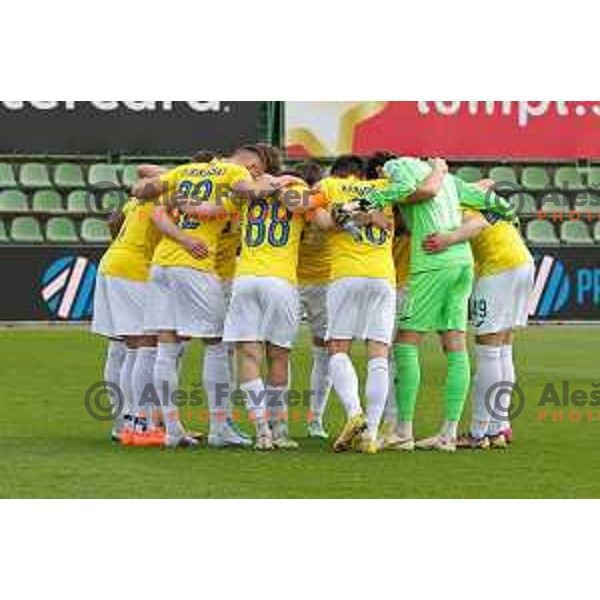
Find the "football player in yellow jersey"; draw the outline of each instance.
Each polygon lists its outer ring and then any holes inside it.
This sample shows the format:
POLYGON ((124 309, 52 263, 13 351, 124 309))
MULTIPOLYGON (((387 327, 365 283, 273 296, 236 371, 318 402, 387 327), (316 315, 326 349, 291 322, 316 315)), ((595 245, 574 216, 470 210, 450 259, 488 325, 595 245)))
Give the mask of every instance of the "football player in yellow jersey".
MULTIPOLYGON (((145 334, 144 321, 144 306, 147 293, 152 257, 161 237, 152 222, 152 213, 156 207, 153 202, 145 202, 132 198, 125 206, 116 226, 117 236, 101 261, 96 285, 92 331, 110 339, 105 366, 105 380, 121 391, 124 408, 115 421, 113 429, 113 441, 120 441, 124 426, 129 430, 133 428, 139 407, 134 398, 141 398, 146 385, 152 382, 152 374, 156 353, 156 339, 145 334)), ((140 177, 150 177, 160 174, 162 168, 149 165, 139 167, 140 177)))
POLYGON ((362 223, 352 223, 350 228, 345 224, 340 228, 336 215, 344 214, 348 205, 358 198, 362 198, 387 183, 378 181, 364 181, 363 176, 364 165, 359 157, 345 156, 338 159, 335 166, 340 176, 323 180, 319 187, 327 202, 327 210, 317 210, 316 220, 321 227, 329 231, 329 242, 332 254, 332 279, 328 291, 328 327, 327 340, 330 357, 330 370, 333 386, 346 410, 348 421, 334 447, 337 452, 348 451, 361 435, 361 451, 368 453, 377 453, 377 437, 389 390, 389 353, 393 337, 396 301, 394 264, 392 255, 393 229, 393 213, 391 207, 383 212, 364 213, 362 223), (353 340, 367 341, 368 365, 368 377, 366 389, 368 408, 366 420, 361 406, 358 379, 350 354, 353 340))
POLYGON ((289 403, 289 355, 297 334, 299 323, 299 304, 297 288, 297 273, 299 246, 306 219, 303 214, 313 209, 313 200, 308 186, 304 183, 290 186, 278 194, 251 200, 242 208, 242 250, 235 277, 231 302, 225 325, 224 341, 236 344, 238 360, 240 389, 244 394, 257 426, 256 450, 263 451, 278 449, 296 449, 299 445, 288 437, 287 410, 289 403), (268 377, 265 385, 261 375, 265 354, 268 362, 268 377))
MULTIPOLYGON (((299 250, 298 279, 301 307, 312 333, 313 341, 313 360, 310 379, 311 401, 310 412, 314 417, 308 425, 308 437, 326 440, 330 438, 324 428, 323 419, 332 387, 329 371, 329 355, 326 347, 327 321, 327 290, 331 276, 331 254, 326 232, 320 229, 312 219, 306 223, 299 250)), ((314 187, 322 180, 323 170, 315 163, 309 163, 302 167, 298 167, 310 188, 314 187)))
MULTIPOLYGON (((459 448, 485 449, 490 446, 502 449, 512 440, 512 431, 508 416, 511 399, 511 392, 516 382, 513 354, 514 331, 527 325, 534 278, 534 266, 533 259, 515 224, 507 221, 488 220, 484 214, 466 210, 466 223, 460 230, 445 236, 435 236, 427 242, 430 251, 440 252, 459 239, 470 239, 476 266, 476 283, 471 302, 471 320, 476 332, 478 366, 474 394, 474 406, 470 434, 459 440, 459 448)), ((480 188, 489 189, 495 184, 491 180, 478 183, 480 188)))
POLYGON ((207 393, 211 416, 210 444, 218 447, 239 441, 227 423, 224 390, 228 390, 230 379, 226 345, 222 342, 225 308, 223 289, 217 273, 216 260, 219 239, 228 219, 227 209, 233 210, 230 197, 234 192, 258 195, 284 187, 292 178, 264 178, 259 182, 253 178, 263 176, 269 166, 269 155, 263 146, 249 145, 241 148, 229 159, 181 166, 163 176, 138 182, 133 190, 137 197, 151 199, 163 194, 168 201, 155 212, 155 224, 164 235, 154 256, 150 291, 145 323, 147 330, 157 332, 159 337, 155 374, 155 382, 165 414, 167 447, 195 446, 194 441, 185 434, 179 422, 179 412, 174 395, 179 383, 177 364, 180 337, 201 338, 205 343, 203 383, 207 393), (177 210, 178 218, 175 224, 169 217, 172 210, 177 210))

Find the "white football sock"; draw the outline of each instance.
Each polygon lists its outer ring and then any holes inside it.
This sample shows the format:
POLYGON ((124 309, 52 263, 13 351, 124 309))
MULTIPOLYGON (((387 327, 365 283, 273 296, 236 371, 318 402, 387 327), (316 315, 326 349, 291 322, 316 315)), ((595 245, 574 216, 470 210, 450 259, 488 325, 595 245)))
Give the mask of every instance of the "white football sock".
POLYGON ((363 413, 360 402, 358 378, 350 357, 347 354, 339 353, 332 356, 330 360, 330 372, 333 386, 343 405, 350 419, 362 414, 363 413))
POLYGON ((479 439, 485 436, 488 432, 491 419, 491 409, 494 405, 495 399, 490 397, 490 393, 491 389, 502 381, 501 358, 501 348, 497 346, 476 345, 476 351, 478 364, 475 385, 473 412, 470 432, 472 436, 479 439))
POLYGON ((223 431, 227 417, 227 405, 230 404, 230 393, 228 389, 230 383, 229 360, 227 346, 223 343, 205 346, 203 374, 204 386, 207 393, 211 419, 210 429, 212 435, 217 435, 223 431))
MULTIPOLYGON (((126 358, 127 347, 124 342, 116 341, 110 341, 108 345, 104 371, 104 381, 120 389, 121 383, 120 378, 122 367, 126 358)), ((114 424, 115 430, 120 429, 123 419, 125 410, 123 409, 116 419, 114 424)), ((114 397, 111 396, 111 405, 114 411, 118 410, 119 408, 114 401, 114 397)))
POLYGON ((277 438, 287 438, 289 434, 288 421, 288 407, 286 403, 288 388, 287 386, 272 386, 267 383, 267 401, 268 405, 267 409, 269 414, 269 422, 277 438))
POLYGON ((389 360, 386 358, 374 358, 369 361, 368 366, 368 374, 366 388, 366 394, 368 401, 367 417, 368 429, 368 433, 371 439, 376 439, 378 434, 389 391, 389 360))
POLYGON ((266 411, 267 407, 267 395, 264 383, 262 379, 258 379, 253 381, 241 384, 239 389, 245 394, 248 412, 253 413, 258 429, 260 425, 265 422, 266 411))
MULTIPOLYGON (((489 434, 493 436, 498 434, 505 430, 510 428, 509 414, 512 397, 510 393, 499 393, 496 397, 494 408, 494 413, 502 417, 500 420, 492 418, 489 428, 489 434)), ((513 357, 513 349, 512 345, 506 345, 501 347, 501 354, 500 359, 501 363, 502 381, 514 386, 516 382, 516 376, 513 357)))
POLYGON ((314 422, 322 425, 323 418, 331 391, 332 384, 329 367, 329 353, 325 348, 315 347, 313 350, 313 364, 311 376, 311 391, 313 395, 311 398, 311 411, 314 416, 314 422))
POLYGON ((237 368, 236 363, 235 348, 234 344, 227 344, 228 361, 229 369, 229 388, 228 393, 229 401, 227 402, 226 411, 228 419, 233 420, 234 412, 240 410, 233 405, 231 400, 234 394, 237 390, 237 368))
POLYGON ((180 347, 178 343, 159 343, 154 374, 154 382, 158 396, 161 402, 161 408, 164 418, 166 431, 169 436, 180 437, 182 429, 179 422, 180 416, 179 409, 172 403, 173 395, 178 389, 179 382, 177 365, 180 347))
POLYGON ((134 401, 139 413, 145 413, 149 423, 155 423, 154 416, 154 411, 160 408, 151 402, 157 398, 154 393, 154 372, 157 353, 157 349, 152 347, 143 347, 138 349, 137 354, 137 358, 132 373, 132 390, 134 401))
POLYGON ((396 396, 396 388, 395 384, 396 370, 395 360, 390 357, 389 372, 389 383, 388 396, 385 407, 383 418, 385 423, 389 423, 396 426, 398 422, 398 416, 396 396))
POLYGON ((458 432, 459 422, 454 422, 446 421, 441 433, 441 437, 452 440, 456 439, 458 436, 458 432))
POLYGON ((128 348, 126 352, 120 375, 120 386, 125 404, 124 413, 126 415, 135 416, 137 413, 137 407, 133 396, 132 385, 132 375, 137 357, 137 350, 128 348))

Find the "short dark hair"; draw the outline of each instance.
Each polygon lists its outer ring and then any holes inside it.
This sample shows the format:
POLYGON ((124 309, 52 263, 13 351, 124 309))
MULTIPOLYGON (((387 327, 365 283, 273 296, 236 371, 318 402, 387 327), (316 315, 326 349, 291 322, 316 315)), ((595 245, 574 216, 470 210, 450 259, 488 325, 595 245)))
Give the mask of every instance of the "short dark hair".
POLYGON ((315 186, 318 182, 322 180, 324 175, 324 169, 318 163, 311 161, 307 162, 296 165, 296 170, 301 178, 311 187, 315 186))
POLYGON ((396 158, 395 154, 385 151, 375 152, 368 160, 366 167, 366 178, 369 180, 379 179, 381 177, 379 169, 384 167, 386 163, 396 158))
POLYGON ((238 152, 242 151, 254 153, 260 160, 266 173, 272 175, 276 175, 282 170, 282 160, 281 153, 279 149, 271 145, 263 143, 257 143, 253 144, 247 144, 238 149, 238 152))
POLYGON ((335 177, 346 177, 351 176, 364 177, 364 170, 365 166, 362 158, 356 155, 345 155, 337 158, 334 162, 331 168, 331 175, 335 177))
POLYGON ((198 150, 194 155, 191 160, 195 163, 209 163, 213 161, 218 156, 215 152, 208 150, 198 150))

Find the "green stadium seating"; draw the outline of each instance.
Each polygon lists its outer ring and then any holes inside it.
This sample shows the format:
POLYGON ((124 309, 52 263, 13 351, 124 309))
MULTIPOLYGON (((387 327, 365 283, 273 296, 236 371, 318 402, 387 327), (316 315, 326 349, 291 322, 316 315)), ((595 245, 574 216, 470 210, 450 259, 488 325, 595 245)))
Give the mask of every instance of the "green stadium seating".
POLYGON ((548 213, 557 212, 569 212, 571 209, 569 198, 564 195, 559 193, 549 193, 542 198, 541 205, 541 210, 548 213))
POLYGON ((21 166, 19 173, 19 181, 22 188, 34 190, 35 189, 40 189, 51 188, 52 184, 50 180, 48 170, 46 164, 36 163, 29 163, 21 166))
POLYGON ((564 191, 584 189, 584 186, 582 177, 577 168, 573 166, 563 166, 565 167, 560 167, 556 170, 554 178, 554 183, 557 188, 564 191))
POLYGON ((12 165, 5 163, 0 163, 0 189, 7 189, 16 188, 17 184, 12 165))
POLYGON ((490 170, 488 177, 498 183, 508 183, 518 185, 518 180, 517 175, 515 171, 512 167, 508 166, 498 166, 490 170))
POLYGON ((547 221, 531 221, 527 227, 527 239, 532 245, 547 246, 552 246, 559 245, 560 241, 556 234, 555 228, 551 222, 547 221))
POLYGON ((96 244, 100 245, 110 243, 112 239, 108 225, 106 222, 99 219, 89 218, 83 222, 81 232, 81 237, 86 244, 96 244))
POLYGON ((114 191, 106 192, 102 197, 100 203, 101 211, 103 212, 110 213, 121 210, 129 199, 128 194, 123 190, 116 190, 114 191))
POLYGON ((5 244, 10 242, 10 240, 7 234, 6 227, 4 220, 0 219, 0 244, 5 244))
POLYGON ((80 165, 72 163, 64 163, 57 165, 54 174, 54 183, 59 189, 68 190, 72 190, 85 187, 86 183, 84 177, 83 171, 80 165))
POLYGON ((42 190, 44 191, 39 191, 34 194, 32 205, 33 207, 33 212, 38 213, 60 213, 64 211, 61 194, 53 190, 42 190))
POLYGON ((40 244, 44 243, 44 239, 39 222, 33 217, 18 217, 13 220, 11 226, 11 238, 15 243, 26 244, 40 244))
POLYGON ((136 164, 125 165, 122 175, 122 182, 125 187, 129 188, 133 185, 138 181, 138 165, 136 164))
POLYGON ((79 243, 79 237, 73 220, 67 217, 56 217, 49 220, 46 229, 46 238, 49 243, 58 244, 66 244, 79 243))
POLYGON ((15 190, 8 190, 0 193, 0 213, 25 213, 29 212, 28 200, 26 195, 22 192, 15 190))
POLYGON ((67 198, 67 212, 74 214, 90 214, 98 212, 95 198, 92 192, 85 190, 76 190, 71 192, 67 198))
POLYGON ((480 168, 471 166, 466 166, 458 169, 456 173, 457 176, 464 181, 470 183, 474 183, 483 180, 483 174, 480 168))
POLYGON ((536 214, 538 210, 536 201, 534 197, 530 194, 523 192, 510 196, 510 204, 518 208, 517 212, 519 216, 531 216, 536 214))
POLYGON ((574 202, 574 210, 581 212, 585 212, 600 213, 600 195, 586 192, 581 192, 583 193, 578 194, 574 202))
POLYGON ((589 170, 588 177, 588 184, 591 189, 596 190, 600 190, 600 167, 593 167, 589 170))
POLYGON ((588 227, 586 223, 581 221, 577 222, 566 222, 561 225, 561 238, 564 243, 571 245, 591 245, 594 243, 588 227))
POLYGON ((596 244, 600 244, 600 222, 597 222, 594 228, 594 239, 596 243, 596 244))
POLYGON ((531 166, 523 168, 521 183, 525 189, 533 191, 542 191, 550 187, 550 179, 546 170, 544 167, 531 166))
POLYGON ((116 165, 102 164, 95 164, 90 167, 88 179, 90 186, 95 189, 105 189, 120 188, 121 186, 118 175, 118 169, 116 165))

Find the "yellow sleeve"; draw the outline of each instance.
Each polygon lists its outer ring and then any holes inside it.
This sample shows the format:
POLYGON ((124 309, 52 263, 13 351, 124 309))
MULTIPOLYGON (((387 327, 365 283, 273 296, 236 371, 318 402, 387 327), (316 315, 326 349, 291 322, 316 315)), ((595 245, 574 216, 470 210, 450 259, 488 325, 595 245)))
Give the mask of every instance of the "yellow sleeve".
POLYGON ((252 177, 247 169, 241 165, 227 164, 227 181, 228 185, 233 187, 237 184, 244 181, 251 181, 252 177))
POLYGON ((333 194, 332 191, 332 183, 331 179, 327 178, 320 182, 319 188, 325 201, 325 207, 331 203, 333 194))
POLYGON ((164 189, 166 187, 165 191, 169 192, 173 191, 177 188, 188 165, 184 165, 176 168, 169 172, 162 175, 160 179, 164 189))

